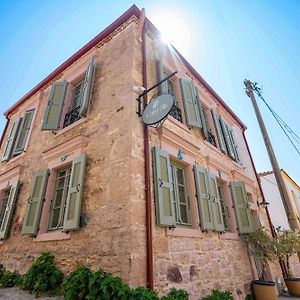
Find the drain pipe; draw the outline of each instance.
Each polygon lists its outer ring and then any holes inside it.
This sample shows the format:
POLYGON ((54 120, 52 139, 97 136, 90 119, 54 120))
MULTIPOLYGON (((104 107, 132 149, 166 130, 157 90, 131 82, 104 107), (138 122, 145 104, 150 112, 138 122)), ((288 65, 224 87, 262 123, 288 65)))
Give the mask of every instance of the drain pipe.
MULTIPOLYGON (((152 222, 151 187, 150 172, 150 159, 149 130, 147 125, 143 124, 144 140, 144 156, 145 164, 144 162, 145 182, 145 189, 146 211, 146 254, 147 276, 147 288, 152 290, 154 289, 153 270, 153 249, 152 222)), ((147 58, 146 39, 147 21, 145 18, 142 30, 142 65, 143 87, 147 90, 147 58)), ((145 108, 148 102, 147 93, 143 97, 143 108, 145 108)))
MULTIPOLYGON (((261 193, 263 202, 267 202, 266 201, 261 184, 256 168, 254 162, 245 134, 244 130, 243 132, 243 136, 246 146, 248 152, 250 157, 251 162, 259 188, 260 192, 261 193)), ((265 211, 267 215, 268 223, 271 230, 272 237, 276 237, 277 236, 276 232, 272 223, 271 217, 267 206, 265 204, 265 211)), ((284 278, 286 278, 287 272, 286 267, 283 261, 280 259, 279 261, 282 273, 284 278)))

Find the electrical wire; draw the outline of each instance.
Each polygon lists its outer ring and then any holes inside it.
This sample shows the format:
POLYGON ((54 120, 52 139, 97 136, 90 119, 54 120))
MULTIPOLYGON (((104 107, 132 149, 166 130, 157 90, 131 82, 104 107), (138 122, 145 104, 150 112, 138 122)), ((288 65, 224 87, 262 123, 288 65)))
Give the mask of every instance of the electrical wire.
POLYGON ((298 143, 300 146, 300 139, 298 135, 286 124, 283 120, 270 106, 263 97, 261 93, 261 88, 258 87, 256 82, 253 85, 253 89, 256 93, 262 100, 267 107, 268 108, 275 119, 286 136, 289 140, 292 145, 295 149, 299 156, 300 156, 300 151, 294 142, 298 143), (292 140, 293 138, 294 140, 294 141, 292 140))

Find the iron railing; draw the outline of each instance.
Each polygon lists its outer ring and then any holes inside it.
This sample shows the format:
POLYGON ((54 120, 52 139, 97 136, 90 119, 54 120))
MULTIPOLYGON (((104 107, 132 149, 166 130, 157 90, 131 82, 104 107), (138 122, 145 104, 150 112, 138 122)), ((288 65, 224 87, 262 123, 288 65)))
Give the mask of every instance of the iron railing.
POLYGON ((212 144, 213 146, 217 147, 216 140, 215 141, 215 137, 209 130, 208 133, 208 142, 212 144))
POLYGON ((182 117, 180 108, 175 105, 174 104, 169 114, 177 120, 182 123, 183 121, 182 122, 182 117))
POLYGON ((69 112, 65 115, 65 119, 64 121, 63 128, 64 128, 70 125, 80 119, 79 110, 80 110, 80 106, 79 106, 75 108, 69 112))

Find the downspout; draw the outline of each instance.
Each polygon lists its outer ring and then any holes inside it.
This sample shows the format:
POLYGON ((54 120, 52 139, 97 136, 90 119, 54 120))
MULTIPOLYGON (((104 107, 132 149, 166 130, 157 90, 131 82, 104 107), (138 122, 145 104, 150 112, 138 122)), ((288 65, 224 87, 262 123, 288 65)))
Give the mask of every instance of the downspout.
MULTIPOLYGON (((251 162, 255 175, 259 188, 260 192, 262 196, 263 202, 267 202, 266 201, 261 184, 256 168, 254 162, 245 134, 245 131, 243 131, 243 136, 246 146, 248 152, 250 157, 251 162)), ((271 230, 272 237, 276 237, 277 235, 273 225, 272 222, 269 211, 267 206, 265 206, 265 210, 267 215, 268 223, 271 230)), ((287 272, 286 267, 283 261, 280 259, 279 261, 282 273, 284 278, 288 277, 287 276, 287 272)))
POLYGON ((6 122, 3 132, 1 136, 0 142, 0 146, 1 148, 4 138, 4 137, 6 133, 9 123, 10 119, 6 116, 6 122))
MULTIPOLYGON (((154 290, 153 269, 153 255, 152 232, 152 216, 151 193, 150 166, 149 130, 147 125, 143 124, 144 140, 144 157, 145 161, 144 165, 145 179, 145 189, 146 211, 146 253, 147 275, 147 288, 154 290)), ((143 87, 147 90, 147 59, 146 38, 147 20, 145 20, 143 25, 142 32, 142 65, 143 87)), ((143 108, 145 108, 148 102, 147 93, 143 97, 143 108)))

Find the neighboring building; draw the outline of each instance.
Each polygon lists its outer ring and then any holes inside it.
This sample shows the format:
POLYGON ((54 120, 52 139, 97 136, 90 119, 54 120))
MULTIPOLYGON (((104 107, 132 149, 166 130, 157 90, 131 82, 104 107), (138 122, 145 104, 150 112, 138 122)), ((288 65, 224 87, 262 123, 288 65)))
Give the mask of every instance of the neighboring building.
MULTIPOLYGON (((5 112, 8 121, 2 139, 0 173, 1 206, 0 227, 0 262, 10 269, 24 272, 40 252, 49 251, 55 254, 57 264, 67 273, 77 264, 84 263, 95 269, 100 267, 120 276, 132 286, 145 285, 153 271, 154 288, 163 294, 173 286, 187 289, 195 300, 214 288, 229 289, 238 297, 244 297, 252 279, 257 277, 254 259, 249 255, 246 243, 241 239, 240 234, 251 232, 262 222, 268 224, 263 207, 257 205, 261 200, 259 187, 244 133, 246 127, 233 112, 185 59, 174 48, 165 48, 160 44, 157 31, 134 5, 118 19, 60 66, 14 105, 5 112), (145 152, 152 150, 152 166, 145 174, 144 132, 148 133, 137 113, 137 96, 133 91, 133 86, 152 85, 175 68, 178 73, 161 87, 161 91, 173 94, 176 100, 173 110, 161 126, 148 128, 150 146, 145 152), (147 219, 153 222, 147 229, 145 202, 149 203, 153 213, 147 219), (153 269, 149 267, 149 239, 153 245, 153 269), (151 194, 149 200, 145 193, 145 188, 151 194), (151 187, 146 186, 149 174, 151 187), (143 36, 143 21, 147 27, 143 36)), ((148 97, 157 93, 157 88, 148 97)), ((273 278, 281 275, 273 273, 273 278)))
POLYGON ((265 195, 266 201, 270 203, 269 208, 273 225, 278 230, 291 229, 300 230, 300 188, 298 184, 283 170, 281 170, 281 174, 289 196, 288 201, 285 206, 281 198, 277 183, 273 171, 265 172, 259 174, 263 191, 265 195))

